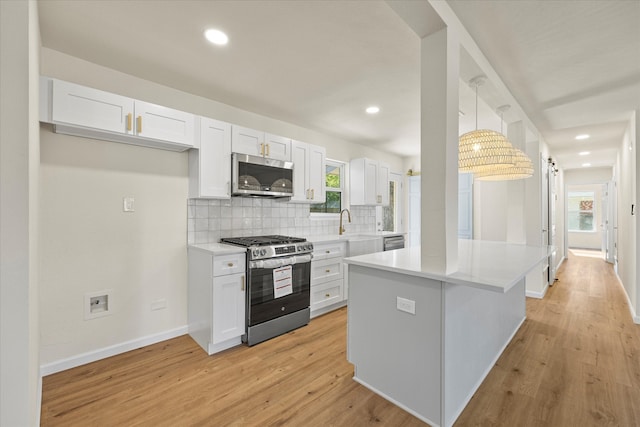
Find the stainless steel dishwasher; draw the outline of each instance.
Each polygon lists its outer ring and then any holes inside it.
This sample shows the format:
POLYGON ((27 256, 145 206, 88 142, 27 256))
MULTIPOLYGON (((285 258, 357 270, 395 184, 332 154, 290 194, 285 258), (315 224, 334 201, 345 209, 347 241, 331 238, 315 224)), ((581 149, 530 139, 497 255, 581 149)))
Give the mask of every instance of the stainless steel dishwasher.
POLYGON ((387 251, 404 248, 405 246, 405 239, 404 235, 397 235, 395 236, 383 237, 383 251, 387 251))

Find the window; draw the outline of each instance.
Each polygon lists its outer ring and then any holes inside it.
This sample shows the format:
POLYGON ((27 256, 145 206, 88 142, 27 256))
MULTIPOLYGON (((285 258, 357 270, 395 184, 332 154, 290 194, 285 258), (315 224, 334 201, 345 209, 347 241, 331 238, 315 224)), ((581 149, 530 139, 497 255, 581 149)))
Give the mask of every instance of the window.
POLYGON ((568 192, 568 231, 595 231, 594 224, 594 192, 589 191, 568 192))
POLYGON ((325 183, 326 189, 326 199, 324 203, 316 204, 312 204, 310 207, 310 213, 332 213, 339 214, 342 209, 343 202, 344 180, 344 163, 330 160, 326 160, 326 179, 325 183))

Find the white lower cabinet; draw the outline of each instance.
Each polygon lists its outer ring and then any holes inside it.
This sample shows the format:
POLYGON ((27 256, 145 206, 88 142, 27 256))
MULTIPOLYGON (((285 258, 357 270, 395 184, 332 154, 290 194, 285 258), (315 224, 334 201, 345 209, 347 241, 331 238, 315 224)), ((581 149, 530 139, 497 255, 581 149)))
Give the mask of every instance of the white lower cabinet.
POLYGON ((343 306, 347 303, 344 297, 344 272, 343 261, 346 251, 346 242, 333 243, 314 244, 313 260, 311 266, 311 318, 328 312, 343 306))
POLYGON ((189 248, 188 260, 189 264, 188 303, 188 324, 189 334, 209 355, 232 347, 241 344, 241 338, 245 331, 245 298, 246 294, 245 259, 245 253, 216 255, 200 250, 189 248))

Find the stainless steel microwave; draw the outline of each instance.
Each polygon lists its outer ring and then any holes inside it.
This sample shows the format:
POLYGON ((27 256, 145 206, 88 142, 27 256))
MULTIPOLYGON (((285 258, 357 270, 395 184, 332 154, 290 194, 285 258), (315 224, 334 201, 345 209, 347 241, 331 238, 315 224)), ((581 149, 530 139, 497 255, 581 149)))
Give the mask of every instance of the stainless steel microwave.
POLYGON ((291 197, 293 194, 293 163, 291 162, 238 153, 232 153, 232 196, 259 197, 267 197, 278 198, 291 197))

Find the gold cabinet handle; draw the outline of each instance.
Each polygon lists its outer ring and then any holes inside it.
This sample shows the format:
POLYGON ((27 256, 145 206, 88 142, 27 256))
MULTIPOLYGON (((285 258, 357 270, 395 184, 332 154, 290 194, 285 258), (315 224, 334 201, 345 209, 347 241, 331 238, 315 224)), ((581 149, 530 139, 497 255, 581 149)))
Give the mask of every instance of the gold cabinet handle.
POLYGON ((326 293, 328 294, 325 294, 325 297, 328 298, 330 297, 330 294, 326 293))
POLYGON ((325 271, 326 273, 330 273, 332 271, 330 269, 326 269, 325 271))
POLYGON ((245 277, 243 274, 241 277, 241 291, 245 291, 245 277))
POLYGON ((126 129, 127 131, 131 131, 132 129, 132 123, 133 117, 132 113, 128 113, 126 117, 126 129))
POLYGON ((315 198, 314 193, 315 190, 313 189, 311 189, 311 199, 313 200, 315 198))
POLYGON ((324 251, 328 254, 330 253, 330 250, 328 250, 324 251))
POLYGON ((265 144, 266 146, 266 156, 269 157, 270 155, 270 146, 269 144, 265 144))
POLYGON ((231 262, 229 262, 228 265, 228 267, 232 267, 235 265, 231 262))
POLYGON ((136 120, 137 133, 139 134, 142 133, 142 116, 138 116, 136 120))
POLYGON ((266 144, 261 143, 260 146, 260 155, 264 156, 264 145, 266 144))
POLYGON ((306 199, 309 199, 310 198, 309 194, 309 190, 307 188, 306 193, 306 199))

